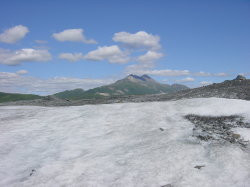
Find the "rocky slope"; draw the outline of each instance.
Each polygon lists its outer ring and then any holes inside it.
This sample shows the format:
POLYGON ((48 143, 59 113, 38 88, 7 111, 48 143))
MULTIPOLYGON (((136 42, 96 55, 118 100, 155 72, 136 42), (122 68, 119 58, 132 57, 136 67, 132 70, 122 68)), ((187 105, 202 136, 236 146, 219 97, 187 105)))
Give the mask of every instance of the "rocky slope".
MULTIPOLYGON (((181 91, 172 98, 178 99, 185 98, 191 98, 210 97, 229 98, 233 99, 237 99, 250 100, 250 80, 242 76, 237 76, 235 79, 231 80, 227 80, 221 83, 215 83, 211 85, 201 87, 188 90, 181 91)), ((167 99, 170 96, 165 95, 167 99)))

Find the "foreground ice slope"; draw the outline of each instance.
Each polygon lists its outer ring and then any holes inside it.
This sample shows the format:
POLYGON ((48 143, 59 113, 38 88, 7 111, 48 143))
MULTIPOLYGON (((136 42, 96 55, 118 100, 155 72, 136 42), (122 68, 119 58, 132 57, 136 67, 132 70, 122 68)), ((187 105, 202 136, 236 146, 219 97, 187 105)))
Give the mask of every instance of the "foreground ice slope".
MULTIPOLYGON (((95 105, 75 107, 61 107, 55 108, 14 106, 10 107, 0 107, 0 186, 107 186, 148 186, 157 187, 169 184, 176 186, 220 187, 225 186, 239 187, 250 186, 250 155, 249 146, 245 148, 232 144, 204 143, 192 136, 193 124, 182 117, 188 114, 211 115, 215 116, 236 114, 244 116, 246 120, 250 120, 250 101, 209 98, 211 99, 194 99, 169 102, 141 103, 135 103, 104 105, 95 105), (195 165, 206 165, 201 169, 195 169, 195 165), (163 127, 164 131, 158 130, 163 127)), ((239 130, 246 138, 249 131, 239 130)))

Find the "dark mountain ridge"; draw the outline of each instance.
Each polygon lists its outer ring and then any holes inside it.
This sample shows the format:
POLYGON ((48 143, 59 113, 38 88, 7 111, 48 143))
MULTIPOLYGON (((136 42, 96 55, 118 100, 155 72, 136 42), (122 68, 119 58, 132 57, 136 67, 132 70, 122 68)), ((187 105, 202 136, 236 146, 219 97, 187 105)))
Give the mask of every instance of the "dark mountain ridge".
POLYGON ((194 88, 189 90, 185 90, 181 91, 176 94, 175 98, 179 99, 180 98, 190 98, 211 97, 215 97, 224 98, 237 99, 250 100, 250 79, 246 79, 244 76, 240 75, 235 78, 236 79, 230 80, 225 80, 224 82, 220 83, 216 83, 209 85, 197 88, 194 88))

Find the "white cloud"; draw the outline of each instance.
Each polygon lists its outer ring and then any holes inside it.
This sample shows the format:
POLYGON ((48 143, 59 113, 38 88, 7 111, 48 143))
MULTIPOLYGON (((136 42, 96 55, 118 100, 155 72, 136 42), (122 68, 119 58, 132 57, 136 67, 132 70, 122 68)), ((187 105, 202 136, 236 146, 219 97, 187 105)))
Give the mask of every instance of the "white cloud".
POLYGON ((161 70, 136 70, 136 69, 133 71, 129 71, 131 72, 127 71, 128 75, 129 74, 131 73, 140 75, 145 74, 151 75, 164 76, 183 76, 188 75, 191 73, 187 70, 171 70, 167 69, 161 70))
POLYGON ((167 69, 163 70, 152 70, 147 73, 151 75, 167 76, 181 76, 188 75, 191 73, 187 70, 172 70, 167 69))
POLYGON ((136 58, 137 64, 130 65, 126 67, 125 72, 129 74, 131 73, 138 74, 142 74, 139 72, 151 71, 150 69, 154 68, 155 66, 155 61, 159 59, 164 56, 163 54, 158 52, 152 51, 148 51, 147 53, 136 58))
POLYGON ((224 77, 229 76, 229 74, 225 73, 216 73, 212 75, 215 75, 213 76, 224 77))
POLYGON ((0 64, 11 65, 16 65, 20 64, 24 62, 32 62, 47 61, 51 60, 51 54, 47 51, 49 50, 38 50, 29 48, 25 48, 27 49, 24 49, 13 51, 2 49, 0 49, 0 64))
POLYGON ((82 42, 90 44, 96 44, 97 42, 95 40, 91 39, 88 40, 84 35, 84 30, 82 29, 68 29, 66 30, 65 30, 61 32, 52 34, 53 37, 57 40, 62 42, 66 41, 77 42, 82 42))
POLYGON ((8 43, 10 44, 15 43, 25 37, 25 36, 29 31, 30 30, 26 27, 22 25, 17 25, 17 26, 10 28, 6 30, 2 33, 0 35, 0 42, 8 43))
POLYGON ((16 77, 19 75, 17 73, 5 72, 0 72, 0 80, 2 81, 4 79, 13 78, 11 77, 16 77))
POLYGON ((212 73, 200 71, 201 72, 197 72, 193 73, 193 76, 208 77, 224 77, 229 76, 229 74, 221 72, 222 73, 212 73))
POLYGON ((214 82, 208 81, 203 81, 199 83, 204 86, 212 84, 214 82))
POLYGON ((56 77, 47 79, 43 79, 29 76, 24 76, 20 74, 16 73, 4 72, 0 72, 0 92, 9 92, 30 93, 43 93, 44 95, 57 93, 58 92, 66 90, 71 90, 77 88, 81 88, 85 90, 112 83, 115 81, 112 79, 87 79, 68 77, 56 77))
POLYGON ((120 42, 124 44, 129 47, 134 48, 144 48, 153 50, 157 50, 161 48, 159 41, 160 43, 160 38, 159 36, 150 34, 144 31, 140 31, 134 34, 133 34, 126 32, 119 32, 114 34, 113 39, 116 42, 120 42))
POLYGON ((138 61, 142 63, 153 62, 159 59, 164 56, 162 53, 152 51, 148 51, 147 53, 138 57, 137 60, 138 61))
POLYGON ((239 73, 239 75, 246 76, 250 76, 250 72, 245 72, 247 73, 239 73))
POLYGON ((67 60, 73 62, 80 61, 78 60, 84 59, 84 55, 81 53, 61 53, 60 55, 59 53, 59 58, 62 59, 67 60))
POLYGON ((206 72, 201 71, 199 72, 193 73, 194 76, 201 76, 202 77, 207 76, 211 76, 213 74, 206 72))
POLYGON ((91 51, 86 55, 85 54, 85 59, 95 61, 99 61, 106 60, 110 62, 111 63, 116 63, 121 64, 126 63, 129 61, 129 57, 128 56, 125 52, 121 51, 119 47, 116 45, 111 45, 113 46, 108 46, 98 47, 98 49, 91 51))
POLYGON ((21 75, 27 74, 29 72, 26 70, 20 70, 16 72, 16 74, 21 75))
POLYGON ((179 80, 174 81, 180 83, 190 82, 194 82, 196 80, 194 78, 190 77, 186 77, 186 78, 179 80))
POLYGON ((140 75, 147 74, 143 72, 148 72, 152 71, 149 69, 151 69, 156 65, 152 62, 147 62, 149 63, 141 63, 130 65, 125 68, 125 73, 128 74, 136 74, 140 75))

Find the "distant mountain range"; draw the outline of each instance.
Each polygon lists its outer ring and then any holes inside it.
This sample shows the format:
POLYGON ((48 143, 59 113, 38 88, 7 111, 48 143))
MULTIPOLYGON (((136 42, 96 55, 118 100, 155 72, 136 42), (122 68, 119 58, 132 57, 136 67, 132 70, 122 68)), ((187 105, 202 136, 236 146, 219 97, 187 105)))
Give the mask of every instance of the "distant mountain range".
MULTIPOLYGON (((130 95, 141 95, 154 94, 173 93, 182 90, 189 89, 187 86, 179 84, 167 85, 169 84, 162 84, 156 81, 147 75, 139 76, 131 74, 123 79, 116 81, 115 83, 87 90, 86 91, 80 88, 72 90, 68 90, 54 94, 49 98, 57 98, 69 100, 92 99, 99 99, 103 98, 116 97, 130 95)), ((30 94, 24 94, 6 93, 0 92, 0 102, 7 102, 23 100, 30 100, 42 98, 47 98, 47 97, 30 94)))
POLYGON ((131 75, 112 84, 85 91, 81 89, 76 89, 58 93, 57 94, 43 97, 34 95, 0 93, 0 102, 4 102, 6 103, 0 103, 0 105, 24 105, 47 106, 73 106, 89 104, 103 104, 114 103, 137 102, 165 101, 192 98, 205 98, 212 97, 236 99, 250 100, 250 80, 242 76, 238 76, 232 80, 226 80, 221 83, 216 83, 206 86, 190 89, 182 85, 171 85, 173 86, 158 83, 146 75, 142 76, 131 75), (175 91, 179 89, 181 91, 175 91), (11 102, 6 102, 7 101, 13 101, 11 102))
POLYGON ((173 93, 182 90, 189 89, 187 86, 179 84, 167 85, 169 84, 162 84, 156 81, 147 75, 138 76, 136 75, 131 74, 125 78, 117 81, 115 83, 108 85, 99 87, 85 91, 81 89, 68 90, 54 94, 54 96, 55 96, 62 99, 70 99, 72 100, 83 99, 102 98, 115 96, 134 95, 158 94, 169 93, 173 93))

